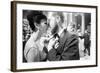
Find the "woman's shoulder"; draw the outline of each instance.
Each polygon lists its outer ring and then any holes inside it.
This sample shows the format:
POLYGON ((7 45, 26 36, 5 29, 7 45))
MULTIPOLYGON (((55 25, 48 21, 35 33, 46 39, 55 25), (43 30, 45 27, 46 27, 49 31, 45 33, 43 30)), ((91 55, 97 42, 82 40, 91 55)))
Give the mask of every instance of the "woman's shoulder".
POLYGON ((30 37, 28 41, 26 42, 25 47, 25 48, 36 47, 36 44, 33 38, 30 37))
POLYGON ((37 47, 35 42, 30 39, 26 42, 24 50, 24 53, 25 57, 26 55, 30 49, 33 50, 31 49, 35 50, 37 47))
POLYGON ((34 47, 36 48, 37 46, 36 45, 35 38, 36 34, 34 32, 26 43, 25 45, 25 49, 28 49, 34 47))

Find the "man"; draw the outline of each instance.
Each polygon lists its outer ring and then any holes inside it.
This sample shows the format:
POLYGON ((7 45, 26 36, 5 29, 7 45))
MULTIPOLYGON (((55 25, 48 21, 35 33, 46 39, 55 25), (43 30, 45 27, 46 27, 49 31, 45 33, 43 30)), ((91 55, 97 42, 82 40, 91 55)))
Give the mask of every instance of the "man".
POLYGON ((50 40, 47 48, 48 50, 47 59, 50 61, 55 61, 70 60, 79 60, 80 58, 79 53, 78 42, 78 38, 75 34, 71 34, 67 31, 68 30, 63 27, 64 17, 62 13, 60 12, 54 12, 53 17, 54 15, 55 20, 56 32, 52 34, 58 34, 59 37, 55 37, 50 40))
POLYGON ((90 35, 88 31, 86 30, 84 34, 84 47, 85 47, 84 51, 86 54, 87 52, 89 56, 90 54, 90 43, 91 43, 90 39, 90 35))

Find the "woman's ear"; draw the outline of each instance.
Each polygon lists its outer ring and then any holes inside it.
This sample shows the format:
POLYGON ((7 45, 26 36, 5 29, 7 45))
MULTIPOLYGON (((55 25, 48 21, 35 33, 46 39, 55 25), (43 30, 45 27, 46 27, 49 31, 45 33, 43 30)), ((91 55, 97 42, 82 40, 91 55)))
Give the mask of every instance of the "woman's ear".
POLYGON ((34 24, 37 29, 39 29, 39 24, 35 23, 34 24))

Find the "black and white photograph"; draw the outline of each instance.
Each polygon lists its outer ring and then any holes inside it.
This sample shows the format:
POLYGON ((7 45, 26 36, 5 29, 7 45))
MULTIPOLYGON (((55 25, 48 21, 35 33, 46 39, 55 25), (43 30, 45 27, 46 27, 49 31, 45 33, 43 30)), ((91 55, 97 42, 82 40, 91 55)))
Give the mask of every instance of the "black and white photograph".
POLYGON ((12 55, 16 55, 12 57, 12 64, 13 71, 41 70, 69 68, 91 67, 97 66, 97 11, 97 7, 95 6, 76 5, 64 4, 43 3, 42 3, 28 2, 13 2, 12 5, 12 13, 13 11, 12 18, 12 31, 13 35, 12 46, 12 55), (15 67, 13 67, 14 64, 15 67))
POLYGON ((59 12, 41 11, 27 10, 23 10, 23 62, 38 62, 55 61, 59 61, 76 60, 80 60, 84 59, 85 60, 89 59, 90 55, 91 45, 91 13, 87 13, 69 12, 59 12))

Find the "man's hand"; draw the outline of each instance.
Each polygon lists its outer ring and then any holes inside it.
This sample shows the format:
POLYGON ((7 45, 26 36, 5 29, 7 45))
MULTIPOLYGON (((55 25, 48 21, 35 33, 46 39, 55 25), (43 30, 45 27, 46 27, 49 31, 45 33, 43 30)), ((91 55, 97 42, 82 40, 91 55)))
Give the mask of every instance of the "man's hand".
POLYGON ((56 50, 58 48, 59 44, 58 40, 57 42, 56 40, 54 47, 56 50))
POLYGON ((54 44, 55 45, 56 44, 56 47, 58 47, 58 43, 57 45, 56 43, 58 40, 58 38, 52 38, 49 42, 48 46, 47 47, 48 51, 52 49, 54 45, 55 48, 54 44))

